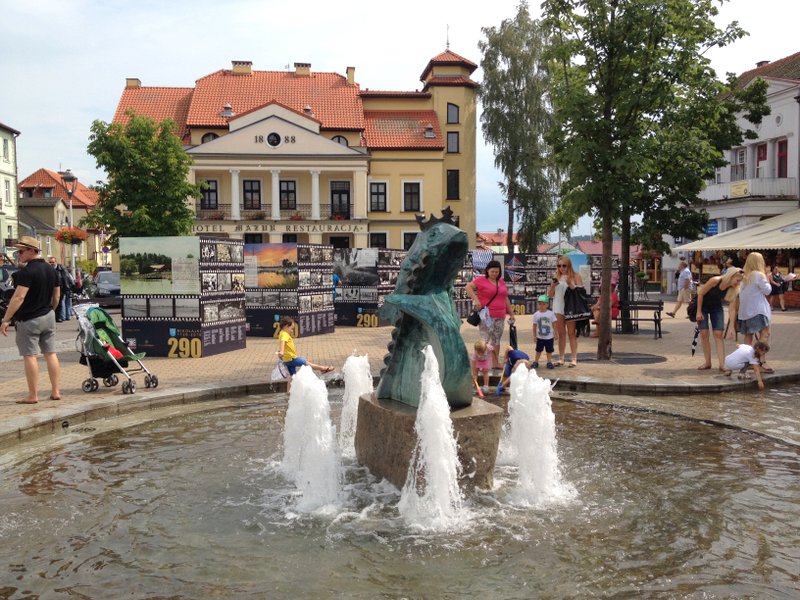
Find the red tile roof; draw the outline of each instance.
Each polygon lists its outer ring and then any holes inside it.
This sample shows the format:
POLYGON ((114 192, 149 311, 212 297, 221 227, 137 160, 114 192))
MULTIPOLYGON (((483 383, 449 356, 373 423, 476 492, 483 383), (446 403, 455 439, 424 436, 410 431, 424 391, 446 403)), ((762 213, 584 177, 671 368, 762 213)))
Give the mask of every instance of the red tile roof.
POLYGON ((187 116, 194 88, 152 87, 125 87, 113 119, 114 123, 127 124, 129 119, 126 113, 129 109, 134 109, 137 114, 148 117, 158 122, 168 118, 174 120, 178 126, 178 135, 188 144, 187 116))
POLYGON ((386 91, 365 89, 360 92, 360 97, 375 98, 416 98, 427 99, 431 97, 430 92, 410 91, 386 91))
MULTIPOLYGON (((20 181, 17 188, 21 191, 32 190, 34 197, 44 197, 43 191, 47 189, 52 191, 52 196, 63 198, 66 204, 68 198, 68 194, 61 180, 61 175, 57 172, 42 168, 20 181)), ((84 208, 90 208, 96 205, 98 197, 97 192, 89 189, 78 180, 73 197, 73 207, 84 208)))
POLYGON ((796 81, 800 80, 800 52, 789 56, 766 64, 760 67, 742 73, 737 79, 737 85, 744 88, 748 83, 757 77, 783 79, 792 81, 796 81))
POLYGON ((229 104, 237 115, 274 101, 303 114, 306 106, 310 107, 314 117, 327 129, 362 129, 364 125, 363 114, 358 85, 348 84, 346 78, 335 73, 313 72, 308 76, 297 76, 295 72, 253 71, 249 74, 235 74, 230 70, 221 70, 197 80, 186 120, 188 127, 208 126, 213 127, 225 127, 228 121, 219 114, 225 104, 229 104))
MULTIPOLYGON (((493 233, 484 233, 478 232, 477 237, 478 241, 489 246, 502 246, 506 245, 507 237, 507 232, 493 233)), ((513 242, 516 244, 518 240, 518 234, 513 232, 512 237, 513 242)))
POLYGON ((456 86, 477 87, 478 83, 465 76, 453 75, 441 75, 431 78, 426 84, 424 90, 426 91, 433 86, 456 86))
POLYGON ((420 77, 420 81, 425 81, 427 76, 433 68, 435 66, 457 65, 462 66, 468 69, 470 74, 477 68, 477 65, 471 61, 453 52, 448 49, 431 59, 420 77))
MULTIPOLYGON (((584 240, 575 242, 579 251, 585 254, 589 254, 602 255, 603 251, 601 241, 595 241, 584 240)), ((613 240, 612 245, 612 255, 617 256, 621 255, 621 240, 613 240)), ((631 257, 636 258, 641 248, 641 245, 631 245, 629 248, 631 257)))
POLYGON ((444 148, 444 142, 437 115, 434 111, 364 111, 365 128, 364 135, 367 146, 373 149, 425 149, 438 150, 444 148), (432 125, 433 137, 425 137, 424 133, 428 125, 432 125))

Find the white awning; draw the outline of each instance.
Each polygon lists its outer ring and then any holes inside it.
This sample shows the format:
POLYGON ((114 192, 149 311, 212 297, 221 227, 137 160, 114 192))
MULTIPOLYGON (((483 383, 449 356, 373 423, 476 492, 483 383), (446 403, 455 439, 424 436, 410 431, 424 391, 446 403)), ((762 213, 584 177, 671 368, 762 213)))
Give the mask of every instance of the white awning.
POLYGON ((686 244, 673 249, 679 251, 749 250, 774 249, 787 249, 800 248, 800 210, 793 210, 774 217, 686 244))

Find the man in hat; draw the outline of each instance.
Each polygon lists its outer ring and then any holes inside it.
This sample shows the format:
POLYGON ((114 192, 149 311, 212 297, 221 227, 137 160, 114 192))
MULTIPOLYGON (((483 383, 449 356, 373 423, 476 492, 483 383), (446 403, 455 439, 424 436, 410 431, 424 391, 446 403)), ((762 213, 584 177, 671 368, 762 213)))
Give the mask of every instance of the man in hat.
POLYGON ((0 325, 0 333, 7 337, 9 326, 12 320, 16 322, 16 344, 23 359, 28 389, 28 394, 24 400, 16 401, 21 404, 34 404, 38 402, 38 367, 37 356, 39 349, 44 356, 51 384, 50 400, 61 400, 59 383, 60 373, 60 365, 55 349, 56 318, 54 312, 59 303, 60 291, 55 270, 40 256, 40 246, 37 239, 23 235, 14 247, 18 250, 18 261, 25 266, 14 273, 15 291, 0 325))

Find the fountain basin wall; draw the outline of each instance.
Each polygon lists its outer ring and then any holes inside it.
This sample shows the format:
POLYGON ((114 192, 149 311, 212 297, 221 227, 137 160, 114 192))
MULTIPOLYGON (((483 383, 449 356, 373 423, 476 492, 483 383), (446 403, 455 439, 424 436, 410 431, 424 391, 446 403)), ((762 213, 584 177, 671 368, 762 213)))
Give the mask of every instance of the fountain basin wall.
MULTIPOLYGON (((359 402, 355 443, 356 457, 359 463, 367 467, 374 476, 385 479, 401 489, 405 483, 412 454, 416 441, 415 425, 416 409, 391 400, 377 400, 373 394, 361 396, 359 402)), ((493 485, 493 475, 500 437, 504 410, 475 397, 471 406, 452 411, 450 414, 458 445, 458 456, 462 471, 460 486, 465 489, 491 489, 493 485)))

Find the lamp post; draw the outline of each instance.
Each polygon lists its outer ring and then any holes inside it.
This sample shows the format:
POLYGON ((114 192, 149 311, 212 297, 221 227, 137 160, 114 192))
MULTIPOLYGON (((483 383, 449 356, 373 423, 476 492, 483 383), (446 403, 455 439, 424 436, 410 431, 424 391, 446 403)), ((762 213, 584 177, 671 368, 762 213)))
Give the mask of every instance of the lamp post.
MULTIPOLYGON (((73 215, 73 196, 79 179, 68 169, 62 174, 62 181, 68 196, 69 218, 69 227, 71 228, 75 227, 73 215)), ((70 243, 70 268, 73 278, 75 275, 75 244, 70 243)))

